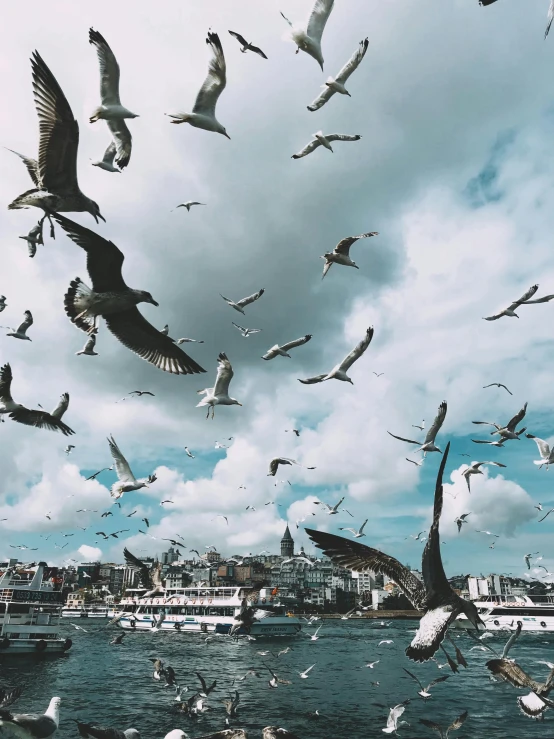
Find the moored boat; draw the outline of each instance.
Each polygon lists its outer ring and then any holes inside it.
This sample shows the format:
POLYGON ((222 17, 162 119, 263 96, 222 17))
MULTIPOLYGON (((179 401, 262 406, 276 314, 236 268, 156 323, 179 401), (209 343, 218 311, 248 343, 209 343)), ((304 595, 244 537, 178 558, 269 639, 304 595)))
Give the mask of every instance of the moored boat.
MULTIPOLYGON (((481 619, 485 622, 487 630, 491 631, 513 629, 521 622, 523 631, 546 632, 554 632, 554 595, 508 595, 504 596, 496 595, 483 595, 474 601, 481 619)), ((473 626, 462 613, 454 623, 456 627, 469 629, 473 626)))

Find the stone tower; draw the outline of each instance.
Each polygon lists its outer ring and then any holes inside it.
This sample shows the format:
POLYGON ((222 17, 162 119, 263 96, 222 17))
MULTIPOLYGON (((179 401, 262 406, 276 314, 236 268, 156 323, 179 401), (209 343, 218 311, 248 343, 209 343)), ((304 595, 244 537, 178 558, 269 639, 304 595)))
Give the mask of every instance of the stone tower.
POLYGON ((285 531, 285 532, 281 541, 281 556, 286 557, 292 557, 294 553, 294 542, 289 529, 288 524, 285 531))

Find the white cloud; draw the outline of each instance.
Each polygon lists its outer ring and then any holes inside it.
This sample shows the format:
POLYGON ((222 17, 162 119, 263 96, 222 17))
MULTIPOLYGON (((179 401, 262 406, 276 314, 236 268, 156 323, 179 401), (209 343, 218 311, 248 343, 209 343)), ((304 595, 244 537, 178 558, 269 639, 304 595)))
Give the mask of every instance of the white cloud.
POLYGON ((84 557, 86 561, 99 561, 102 556, 102 550, 99 548, 86 545, 82 545, 77 551, 84 557))

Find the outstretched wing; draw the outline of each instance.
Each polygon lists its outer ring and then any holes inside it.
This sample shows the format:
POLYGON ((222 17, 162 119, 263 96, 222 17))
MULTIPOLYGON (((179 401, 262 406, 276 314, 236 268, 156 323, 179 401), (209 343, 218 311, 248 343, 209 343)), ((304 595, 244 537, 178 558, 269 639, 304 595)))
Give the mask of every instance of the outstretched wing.
POLYGON ((57 419, 61 419, 64 414, 68 409, 70 397, 68 393, 63 393, 61 396, 60 401, 56 407, 51 413, 52 417, 57 419))
POLYGON ((108 120, 106 121, 113 138, 113 142, 116 150, 115 155, 115 163, 123 170, 129 163, 132 150, 132 136, 123 118, 116 120, 108 120))
POLYGON ((318 147, 321 145, 319 139, 314 139, 309 142, 306 146, 297 153, 290 158, 296 159, 301 158, 311 153, 318 147))
POLYGON ((438 472, 435 486, 434 501, 433 521, 429 530, 427 542, 422 557, 422 574, 429 600, 436 594, 448 592, 452 590, 443 568, 440 548, 439 525, 443 504, 443 475, 450 448, 450 441, 445 449, 438 472))
POLYGON ((215 385, 214 384, 213 394, 217 395, 221 394, 228 395, 228 393, 230 382, 234 374, 231 364, 225 353, 220 353, 218 357, 218 366, 215 385))
POLYGON ((427 727, 438 733, 442 739, 443 735, 441 726, 435 722, 425 719, 419 719, 419 722, 426 726, 427 727))
POLYGON ((210 47, 212 51, 212 57, 209 64, 208 74, 197 96, 192 112, 215 117, 215 109, 219 97, 226 85, 226 65, 222 46, 219 37, 216 33, 209 32, 206 42, 210 47))
POLYGON ((291 349, 302 345, 308 342, 313 336, 308 334, 300 338, 284 344, 280 347, 282 350, 287 351, 291 349))
POLYGON ((240 44, 241 44, 245 47, 248 46, 248 43, 244 37, 240 34, 236 32, 229 30, 228 33, 238 40, 240 44))
POLYGON ((136 557, 125 547, 123 551, 125 561, 128 567, 139 572, 140 582, 142 587, 150 589, 154 587, 149 567, 136 557))
POLYGON ((65 437, 76 433, 58 418, 54 418, 51 414, 41 410, 33 410, 21 407, 13 411, 9 414, 11 419, 19 423, 42 429, 46 429, 54 431, 60 431, 65 437))
POLYGON ((265 289, 261 288, 258 292, 253 294, 238 301, 236 304, 242 308, 248 305, 257 300, 265 293, 265 289))
POLYGON ((31 313, 28 309, 24 313, 24 321, 17 327, 17 332, 24 334, 29 327, 33 324, 33 318, 31 313))
POLYGON ((527 688, 535 692, 540 692, 544 686, 533 679, 515 662, 507 659, 492 659, 487 662, 486 666, 492 674, 501 678, 516 687, 523 688, 527 688))
MULTIPOLYGON (((368 38, 360 42, 359 47, 350 58, 347 63, 343 66, 335 78, 337 82, 344 84, 360 63, 366 53, 368 46, 368 38)), ((308 110, 315 111, 322 107, 335 93, 336 91, 326 84, 317 98, 308 106, 308 110)))
POLYGON ((96 49, 100 67, 100 92, 102 104, 106 106, 115 105, 120 105, 119 88, 119 80, 120 72, 118 63, 109 45, 100 33, 91 28, 89 29, 89 41, 96 49))
POLYGON ((516 427, 525 416, 527 407, 527 401, 522 408, 518 412, 508 423, 506 427, 509 431, 515 431, 516 427))
POLYGON ((340 364, 340 368, 342 371, 346 371, 351 367, 353 363, 361 357, 368 347, 374 335, 374 331, 373 327, 369 327, 366 331, 365 336, 356 346, 344 359, 340 364))
POLYGON ((464 724, 468 717, 468 712, 467 710, 459 716, 447 727, 446 734, 446 739, 447 739, 450 731, 454 731, 459 729, 464 724))
POLYGON ((515 301, 509 306, 508 310, 512 311, 528 300, 533 297, 538 290, 539 286, 540 285, 536 284, 530 287, 524 294, 521 298, 515 301))
POLYGON ((108 440, 109 446, 112 457, 114 461, 117 475, 120 481, 125 482, 135 482, 136 480, 126 459, 119 448, 112 435, 108 440))
POLYGON ((425 444, 429 443, 434 441, 445 419, 447 410, 447 404, 444 400, 440 405, 436 416, 430 428, 429 429, 425 438, 425 444))
POLYGON ((9 363, 6 363, 0 370, 0 402, 6 404, 14 402, 11 395, 11 385, 13 377, 11 367, 9 363))
POLYGON ((334 0, 316 0, 307 25, 307 35, 311 38, 321 43, 322 34, 334 5, 334 0))
POLYGON ((374 236, 379 235, 378 232, 370 232, 355 236, 347 237, 343 239, 338 243, 334 249, 334 252, 340 254, 344 255, 348 255, 349 253, 350 246, 358 240, 364 238, 366 238, 374 236))
POLYGON ((328 375, 325 374, 321 374, 310 378, 302 379, 298 378, 298 381, 302 383, 303 384, 314 384, 322 382, 325 377, 328 375))
POLYGON ((334 134, 329 134, 324 136, 329 142, 338 141, 345 141, 349 142, 353 141, 357 141, 361 139, 361 135, 334 134))
POLYGON ((38 163, 37 161, 8 148, 8 150, 20 157, 25 165, 35 187, 40 188, 40 184, 38 172, 38 163))

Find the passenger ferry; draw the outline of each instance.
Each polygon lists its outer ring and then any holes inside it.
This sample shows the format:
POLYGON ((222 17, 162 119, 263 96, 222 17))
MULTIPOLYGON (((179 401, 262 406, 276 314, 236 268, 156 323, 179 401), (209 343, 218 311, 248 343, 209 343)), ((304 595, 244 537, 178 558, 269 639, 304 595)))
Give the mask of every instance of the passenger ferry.
POLYGON ((108 617, 110 618, 118 617, 125 613, 134 613, 136 609, 141 597, 147 592, 147 588, 126 588, 124 597, 122 597, 119 603, 108 606, 108 617))
MULTIPOLYGON (((240 587, 188 587, 186 588, 170 588, 162 595, 152 597, 135 599, 134 612, 124 612, 119 621, 122 628, 129 630, 149 630, 153 628, 177 632, 214 632, 220 634, 227 634, 236 622, 234 618, 240 611, 242 599, 248 597, 250 590, 240 587)), ((298 617, 287 615, 285 608, 271 593, 271 588, 261 590, 257 601, 248 603, 259 609, 268 612, 267 616, 257 621, 252 625, 250 633, 254 636, 291 636, 301 631, 301 624, 298 617)), ((237 633, 244 633, 242 629, 237 633)))
POLYGON ((62 609, 62 616, 66 618, 109 618, 109 609, 107 605, 90 605, 88 606, 75 607, 73 606, 64 606, 62 609))
POLYGON ((58 638, 62 601, 62 592, 54 589, 53 582, 44 581, 44 570, 47 564, 40 561, 31 581, 15 579, 13 569, 7 569, 0 579, 0 657, 6 656, 30 654, 63 654, 72 647, 72 639, 58 638))
MULTIPOLYGON (((554 632, 554 595, 547 595, 520 596, 512 595, 501 596, 497 595, 483 595, 474 601, 481 619, 485 622, 487 630, 494 631, 498 630, 515 629, 520 620, 522 624, 522 630, 538 632, 554 632)), ((463 628, 473 628, 465 615, 461 614, 455 622, 455 626, 463 628)))

